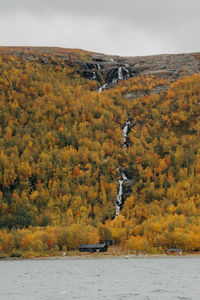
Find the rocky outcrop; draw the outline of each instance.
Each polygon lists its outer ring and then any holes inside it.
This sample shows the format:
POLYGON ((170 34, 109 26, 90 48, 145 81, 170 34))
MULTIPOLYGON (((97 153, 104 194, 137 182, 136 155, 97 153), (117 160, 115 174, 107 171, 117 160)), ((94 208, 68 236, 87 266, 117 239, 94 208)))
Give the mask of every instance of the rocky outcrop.
MULTIPOLYGON (((97 81, 101 84, 106 82, 108 87, 117 82, 121 80, 126 79, 130 77, 141 76, 146 76, 153 75, 160 78, 167 79, 172 82, 183 76, 187 75, 191 75, 200 72, 200 57, 198 53, 194 54, 182 54, 162 55, 135 57, 122 57, 102 55, 98 55, 94 54, 90 56, 93 63, 85 63, 84 68, 90 69, 90 73, 89 77, 84 71, 86 70, 79 69, 79 74, 89 79, 92 79, 93 73, 91 72, 95 72, 97 78, 97 81)), ((163 86, 161 87, 157 87, 152 90, 151 93, 159 93, 165 90, 169 86, 163 86)), ((132 97, 132 96, 127 96, 127 98, 132 97)))
MULTIPOLYGON (((106 87, 109 87, 121 80, 131 77, 140 76, 146 76, 153 75, 162 78, 167 79, 172 82, 183 76, 200 72, 200 53, 180 54, 169 54, 148 56, 126 57, 114 56, 101 54, 75 49, 52 48, 46 47, 41 48, 39 47, 0 47, 0 55, 9 54, 31 61, 37 58, 37 60, 43 64, 58 64, 70 66, 80 75, 90 80, 96 80, 100 86, 107 83, 106 87), (51 59, 53 57, 56 59, 51 59)), ((157 93, 161 92, 161 87, 157 87, 153 92, 157 93)), ((132 99, 133 95, 127 95, 127 98, 132 99)), ((162 91, 166 88, 162 87, 162 91)))
POLYGON ((132 188, 135 181, 134 180, 126 179, 128 180, 124 180, 123 185, 123 191, 125 194, 131 192, 132 192, 132 188))
POLYGON ((125 168, 120 166, 118 169, 119 172, 122 172, 126 175, 127 179, 135 181, 137 181, 138 177, 138 171, 137 169, 129 168, 125 168))

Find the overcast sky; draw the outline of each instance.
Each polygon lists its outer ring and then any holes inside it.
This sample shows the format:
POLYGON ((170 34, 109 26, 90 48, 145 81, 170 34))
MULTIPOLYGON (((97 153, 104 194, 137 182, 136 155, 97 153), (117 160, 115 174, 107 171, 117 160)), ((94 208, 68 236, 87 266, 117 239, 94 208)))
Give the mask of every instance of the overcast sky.
POLYGON ((200 52, 200 0, 0 0, 0 45, 21 46, 58 46, 68 48, 78 48, 110 54, 129 55, 129 56, 165 53, 196 52, 200 52))

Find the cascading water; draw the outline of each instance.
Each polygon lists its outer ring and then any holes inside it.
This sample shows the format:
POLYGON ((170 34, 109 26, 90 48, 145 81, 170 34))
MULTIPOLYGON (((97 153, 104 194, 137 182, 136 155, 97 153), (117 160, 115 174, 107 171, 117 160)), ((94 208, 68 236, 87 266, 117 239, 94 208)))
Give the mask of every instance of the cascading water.
POLYGON ((100 94, 107 86, 106 82, 105 85, 104 83, 101 87, 100 85, 98 92, 99 91, 100 94))
MULTIPOLYGON (((121 178, 119 181, 119 189, 116 202, 115 205, 115 217, 117 217, 119 215, 120 209, 123 204, 122 202, 123 190, 123 184, 125 180, 129 180, 128 179, 125 174, 125 173, 122 172, 121 174, 121 178)), ((129 78, 130 76, 129 70, 127 68, 130 66, 128 65, 124 66, 126 67, 119 67, 117 70, 117 78, 114 78, 112 82, 113 83, 117 83, 117 82, 122 80, 125 78, 129 78), (123 77, 123 72, 126 73, 123 77)), ((127 136, 130 124, 130 120, 126 121, 124 126, 123 127, 122 131, 123 133, 124 147, 127 147, 127 136)), ((105 83, 104 84, 100 86, 98 90, 100 94, 104 89, 106 89, 108 85, 109 84, 105 83)), ((113 58, 110 58, 110 60, 113 64, 115 62, 113 58)), ((96 76, 96 74, 94 71, 93 73, 93 78, 97 77, 96 76)), ((100 65, 98 63, 97 65, 98 69, 100 69, 100 65)))
MULTIPOLYGON (((121 173, 121 179, 117 182, 119 182, 119 192, 118 190, 117 200, 115 206, 115 216, 116 218, 119 214, 121 205, 122 205, 123 186, 124 181, 128 179, 124 172, 121 173)), ((130 121, 127 121, 124 126, 123 129, 123 135, 124 143, 124 147, 126 147, 127 136, 130 124, 130 121)))
POLYGON ((93 70, 92 75, 93 73, 92 78, 92 80, 97 80, 97 77, 95 72, 93 70))
MULTIPOLYGON (((125 67, 124 66, 124 70, 126 71, 126 77, 129 78, 130 76, 129 70, 125 67)), ((126 66, 127 66, 127 65, 126 64, 126 66)))
POLYGON ((124 143, 124 147, 126 147, 126 143, 128 130, 129 129, 130 121, 128 121, 124 124, 126 125, 123 127, 123 135, 124 143))
MULTIPOLYGON (((124 181, 128 179, 124 172, 121 173, 121 179, 117 182, 119 182, 119 189, 115 206, 115 217, 117 217, 119 215, 121 206, 122 206, 123 186, 124 181)), ((122 130, 123 133, 124 147, 127 147, 126 142, 127 144, 127 136, 130 124, 130 121, 126 121, 124 126, 122 130)), ((119 81, 124 79, 123 76, 122 67, 119 67, 118 70, 118 77, 117 79, 113 79, 113 83, 115 83, 119 81)), ((99 91, 100 94, 107 86, 107 83, 106 83, 101 86, 100 86, 98 91, 99 91)), ((130 75, 129 74, 128 68, 127 70, 124 66, 124 70, 126 71, 126 77, 127 79, 130 75)), ((114 60, 113 61, 114 63, 114 60)), ((94 74, 93 75, 94 77, 94 74)), ((95 75, 96 77, 96 74, 95 75)))
POLYGON ((121 68, 120 66, 117 70, 117 77, 113 78, 112 83, 116 83, 121 80, 123 80, 122 66, 121 68))
POLYGON ((130 77, 130 75, 129 70, 125 67, 119 67, 117 70, 117 75, 114 79, 113 77, 112 83, 117 83, 117 82, 125 79, 130 77))
POLYGON ((120 207, 122 203, 123 188, 123 184, 124 180, 128 180, 127 179, 126 175, 122 172, 121 177, 122 175, 122 179, 121 179, 117 182, 119 182, 119 191, 117 197, 117 199, 115 207, 115 217, 117 217, 118 216, 120 211, 120 207))
POLYGON ((123 80, 122 67, 119 67, 118 70, 118 80, 123 80))

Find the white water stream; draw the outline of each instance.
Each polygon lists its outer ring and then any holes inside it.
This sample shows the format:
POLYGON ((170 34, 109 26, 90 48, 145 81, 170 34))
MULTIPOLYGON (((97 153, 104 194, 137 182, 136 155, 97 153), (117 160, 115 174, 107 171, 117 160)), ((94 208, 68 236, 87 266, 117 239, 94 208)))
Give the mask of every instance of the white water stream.
MULTIPOLYGON (((112 83, 117 83, 117 82, 125 79, 130 77, 130 74, 128 69, 127 69, 129 65, 126 64, 125 66, 127 67, 118 67, 117 72, 117 77, 113 78, 112 83), (126 74, 124 77, 123 74, 124 70, 126 73, 126 74)), ((99 87, 99 93, 100 93, 108 86, 106 82, 104 85, 103 83, 103 85, 99 87)), ((93 74, 93 78, 91 79, 96 80, 97 78, 96 74, 94 71, 93 74)), ((98 70, 102 69, 101 68, 99 64, 97 64, 98 70)), ((110 58, 110 61, 114 63, 114 59, 112 58, 110 58)), ((126 125, 125 126, 126 128, 126 125)))
POLYGON ((124 180, 128 180, 127 179, 126 175, 122 172, 122 179, 121 179, 117 182, 119 182, 119 189, 117 197, 117 199, 115 207, 115 216, 116 218, 119 214, 120 210, 120 206, 122 202, 123 188, 123 184, 124 180))
MULTIPOLYGON (((124 172, 121 173, 121 179, 117 182, 119 182, 119 189, 117 197, 117 200, 115 206, 115 217, 117 217, 118 216, 120 211, 120 207, 122 203, 123 187, 123 185, 124 181, 128 179, 124 172)), ((126 147, 126 143, 128 131, 130 125, 130 121, 128 121, 125 124, 124 128, 123 126, 123 135, 124 143, 124 147, 126 147)))
POLYGON ((101 87, 100 85, 98 92, 99 91, 100 94, 107 86, 106 82, 105 85, 104 83, 101 87))
POLYGON ((125 79, 130 77, 130 74, 128 69, 124 67, 119 67, 118 70, 118 74, 117 78, 114 78, 112 82, 113 83, 117 83, 117 82, 125 79), (123 71, 127 72, 126 73, 126 74, 127 75, 123 76, 123 71))
POLYGON ((122 67, 119 67, 118 70, 118 78, 119 80, 123 80, 122 67))
POLYGON ((126 147, 126 143, 128 130, 129 129, 130 121, 128 121, 124 124, 126 125, 123 127, 123 135, 124 143, 124 147, 126 147))
MULTIPOLYGON (((128 179, 125 174, 125 173, 122 172, 121 175, 121 179, 117 182, 119 182, 119 189, 115 206, 115 217, 117 217, 118 216, 120 211, 120 207, 122 203, 123 187, 123 185, 124 181, 128 179)), ((127 136, 130 124, 130 121, 126 121, 124 126, 122 130, 123 133, 124 147, 126 147, 127 136)), ((124 79, 123 76, 122 67, 119 67, 118 70, 118 78, 113 79, 113 83, 117 83, 119 80, 123 80, 124 79)), ((107 86, 107 83, 106 83, 101 86, 100 86, 98 91, 99 91, 100 94, 107 86)), ((124 67, 124 68, 126 72, 127 73, 126 78, 129 78, 130 77, 129 72, 129 70, 124 67)), ((112 59, 113 60, 109 59, 113 62, 115 61, 112 59)), ((93 76, 94 78, 94 73, 93 76)), ((96 74, 95 75, 96 77, 96 74)))
POLYGON ((97 80, 97 77, 95 72, 93 70, 92 75, 93 73, 92 80, 97 80))

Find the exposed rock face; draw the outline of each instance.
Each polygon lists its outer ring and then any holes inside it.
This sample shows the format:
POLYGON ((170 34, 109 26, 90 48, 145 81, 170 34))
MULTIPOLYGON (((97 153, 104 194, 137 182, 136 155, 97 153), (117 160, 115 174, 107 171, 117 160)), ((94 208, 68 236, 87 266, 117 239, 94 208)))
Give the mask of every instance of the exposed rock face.
POLYGON ((132 192, 132 187, 134 183, 134 180, 130 180, 128 179, 124 181, 123 186, 123 192, 125 193, 132 192))
POLYGON ((138 171, 137 169, 135 170, 131 168, 129 168, 119 167, 118 170, 120 172, 122 172, 126 175, 127 179, 135 181, 137 181, 138 177, 138 171))
MULTIPOLYGON (((184 54, 160 55, 141 57, 113 57, 105 55, 100 55, 93 54, 90 59, 95 63, 85 63, 85 68, 89 69, 95 73, 99 83, 107 83, 108 87, 114 83, 118 82, 119 80, 126 79, 130 77, 141 76, 147 76, 152 75, 157 76, 160 78, 168 79, 171 83, 172 82, 183 76, 192 74, 200 72, 200 55, 196 53, 197 54, 184 54)), ((152 93, 159 93, 167 88, 168 86, 163 87, 158 87, 153 90, 152 89, 152 93)), ((91 79, 92 75, 91 72, 89 77, 82 69, 79 69, 79 74, 87 78, 91 79)), ((126 97, 131 98, 132 94, 126 97)), ((137 95, 138 97, 141 95, 137 95)))
MULTIPOLYGON (((11 54, 26 60, 33 61, 36 57, 43 64, 51 63, 55 65, 61 62, 63 65, 67 65, 71 67, 79 74, 85 78, 98 81, 99 85, 101 86, 106 83, 108 88, 109 87, 121 80, 131 77, 140 76, 147 76, 152 75, 167 79, 172 82, 183 76, 200 72, 200 53, 182 54, 175 54, 169 55, 169 54, 149 56, 127 57, 114 56, 94 53, 77 49, 70 49, 42 47, 0 47, 0 55, 7 54, 11 54), (57 60, 50 60, 50 55, 54 56, 57 60)), ((157 87, 154 92, 159 94, 161 87, 157 87)), ((127 95, 127 98, 132 99, 133 95, 127 95)), ((165 90, 163 86, 161 90, 165 90)), ((138 98, 141 95, 137 95, 138 98)))

